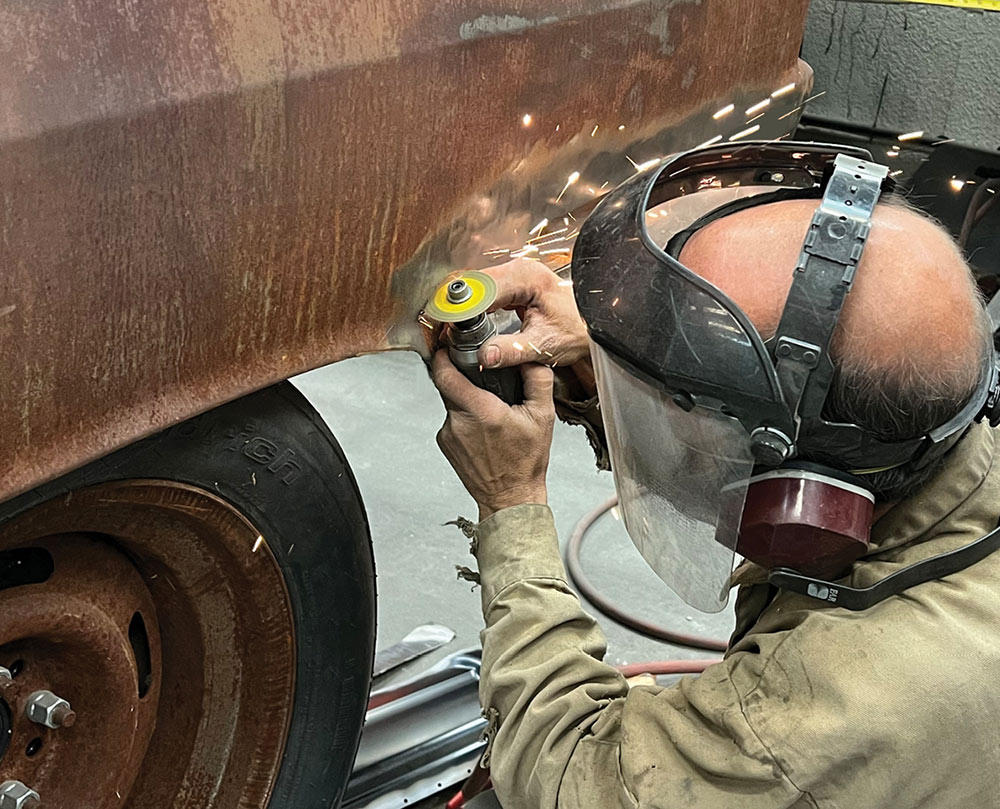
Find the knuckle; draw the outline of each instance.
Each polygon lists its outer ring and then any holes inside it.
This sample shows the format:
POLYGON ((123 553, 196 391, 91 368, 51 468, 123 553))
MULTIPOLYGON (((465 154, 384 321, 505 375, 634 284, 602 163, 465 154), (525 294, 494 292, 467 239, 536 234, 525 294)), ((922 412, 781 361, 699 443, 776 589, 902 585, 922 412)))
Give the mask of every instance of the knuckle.
POLYGON ((525 271, 533 280, 543 284, 547 282, 549 276, 553 275, 552 271, 543 263, 535 259, 523 257, 516 259, 517 265, 525 271))
POLYGON ((558 278, 555 273, 544 264, 538 263, 539 284, 546 290, 553 290, 557 288, 558 278))
POLYGON ((537 328, 535 333, 536 337, 536 343, 540 349, 551 351, 556 342, 557 334, 554 328, 548 325, 537 328))
POLYGON ((505 423, 496 419, 484 420, 483 427, 487 435, 494 438, 502 435, 505 431, 505 423))

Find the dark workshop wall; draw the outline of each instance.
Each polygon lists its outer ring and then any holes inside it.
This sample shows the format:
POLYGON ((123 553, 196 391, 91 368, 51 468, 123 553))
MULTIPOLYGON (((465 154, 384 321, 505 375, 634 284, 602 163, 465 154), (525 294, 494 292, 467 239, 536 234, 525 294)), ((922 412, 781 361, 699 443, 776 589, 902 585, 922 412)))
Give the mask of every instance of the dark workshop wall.
POLYGON ((989 149, 1000 147, 1000 13, 909 3, 879 3, 862 0, 812 0, 802 56, 816 70, 816 91, 827 90, 810 104, 808 112, 902 132, 923 128, 930 135, 944 135, 989 149))

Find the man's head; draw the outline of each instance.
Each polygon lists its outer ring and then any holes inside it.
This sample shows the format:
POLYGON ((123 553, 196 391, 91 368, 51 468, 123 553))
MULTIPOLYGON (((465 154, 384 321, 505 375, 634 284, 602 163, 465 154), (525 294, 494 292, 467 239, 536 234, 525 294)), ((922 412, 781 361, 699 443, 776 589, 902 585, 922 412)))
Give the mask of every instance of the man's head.
MULTIPOLYGON (((969 268, 949 234, 931 220, 900 202, 880 204, 874 213, 872 229, 851 292, 847 298, 830 349, 836 370, 824 415, 831 421, 857 422, 883 440, 900 440, 919 436, 948 420, 966 403, 978 382, 983 353, 989 348, 990 326, 969 268)), ((775 334, 807 229, 819 202, 812 200, 789 200, 750 208, 719 219, 696 232, 682 250, 680 261, 730 296, 745 312, 765 340, 775 334)), ((868 476, 880 501, 900 499, 922 484, 933 473, 933 466, 915 473, 908 466, 868 476)))

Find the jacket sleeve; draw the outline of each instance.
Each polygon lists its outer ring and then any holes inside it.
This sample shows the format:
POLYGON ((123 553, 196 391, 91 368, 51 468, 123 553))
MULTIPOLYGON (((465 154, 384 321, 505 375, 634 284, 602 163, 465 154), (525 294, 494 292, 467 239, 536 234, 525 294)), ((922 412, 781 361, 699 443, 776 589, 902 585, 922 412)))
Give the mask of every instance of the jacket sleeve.
POLYGON ((551 511, 544 505, 526 505, 502 510, 478 525, 477 546, 486 628, 482 632, 483 666, 480 694, 492 731, 487 756, 497 794, 504 809, 610 809, 643 806, 761 809, 812 805, 787 779, 745 720, 731 670, 745 661, 738 654, 671 688, 629 687, 615 668, 601 661, 607 646, 603 635, 566 583, 551 511))

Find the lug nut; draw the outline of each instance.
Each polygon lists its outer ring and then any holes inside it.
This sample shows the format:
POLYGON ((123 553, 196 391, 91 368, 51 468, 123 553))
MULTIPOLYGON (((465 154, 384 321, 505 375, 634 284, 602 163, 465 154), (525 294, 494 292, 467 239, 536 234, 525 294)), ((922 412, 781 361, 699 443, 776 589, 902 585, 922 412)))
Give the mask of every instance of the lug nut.
POLYGON ((13 780, 7 780, 0 784, 0 809, 31 809, 40 806, 40 795, 19 781, 13 780))
POLYGON ((75 722, 77 716, 71 708, 70 703, 47 690, 42 690, 32 693, 28 698, 25 712, 30 721, 55 729, 62 727, 71 727, 75 722))
POLYGON ((0 686, 3 686, 11 682, 12 682, 13 678, 12 674, 8 668, 0 666, 0 686))

